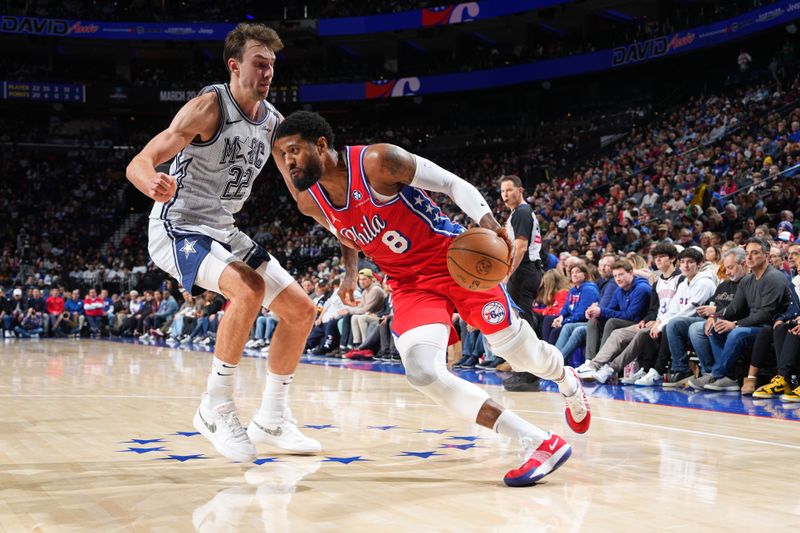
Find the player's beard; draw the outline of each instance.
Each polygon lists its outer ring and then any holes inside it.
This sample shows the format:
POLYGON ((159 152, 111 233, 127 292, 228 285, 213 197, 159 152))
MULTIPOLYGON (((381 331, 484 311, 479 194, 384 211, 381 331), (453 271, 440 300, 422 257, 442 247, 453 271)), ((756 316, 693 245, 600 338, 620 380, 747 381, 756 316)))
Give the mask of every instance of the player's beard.
POLYGON ((292 179, 294 186, 300 191, 305 191, 315 184, 321 178, 322 172, 322 165, 319 158, 309 159, 309 160, 300 176, 292 179))

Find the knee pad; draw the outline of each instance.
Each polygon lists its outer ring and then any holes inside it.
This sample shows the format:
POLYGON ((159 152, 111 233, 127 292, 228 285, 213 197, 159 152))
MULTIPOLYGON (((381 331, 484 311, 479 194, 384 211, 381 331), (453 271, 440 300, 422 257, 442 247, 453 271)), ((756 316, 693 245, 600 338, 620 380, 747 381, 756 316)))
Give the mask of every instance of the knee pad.
POLYGON ((443 324, 430 324, 411 329, 397 339, 396 344, 405 368, 407 379, 412 386, 439 404, 445 406, 462 418, 474 423, 481 408, 489 397, 485 390, 454 376, 446 367, 446 348, 449 335, 449 328, 443 324))
POLYGON ((564 365, 562 354, 553 346, 537 338, 536 334, 527 322, 515 316, 510 326, 498 332, 485 336, 493 352, 508 361, 513 368, 532 373, 545 379, 555 379, 560 378, 564 365))

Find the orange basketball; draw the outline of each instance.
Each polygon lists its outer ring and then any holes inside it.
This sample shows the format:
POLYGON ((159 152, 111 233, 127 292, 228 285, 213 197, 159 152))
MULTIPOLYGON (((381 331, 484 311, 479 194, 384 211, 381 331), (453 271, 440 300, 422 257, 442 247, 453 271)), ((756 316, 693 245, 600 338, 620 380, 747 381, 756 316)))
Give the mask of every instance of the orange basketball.
POLYGON ((493 231, 485 228, 473 228, 460 235, 452 242, 447 254, 447 263, 450 274, 457 283, 464 288, 475 291, 485 291, 498 285, 508 273, 510 266, 510 251, 507 243, 493 231))

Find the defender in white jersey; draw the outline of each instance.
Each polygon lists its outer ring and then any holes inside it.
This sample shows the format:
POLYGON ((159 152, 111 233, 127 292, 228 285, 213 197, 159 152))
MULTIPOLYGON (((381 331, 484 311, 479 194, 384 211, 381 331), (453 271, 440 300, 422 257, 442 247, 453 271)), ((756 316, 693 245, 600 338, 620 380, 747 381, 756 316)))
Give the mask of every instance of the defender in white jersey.
POLYGON ((219 327, 213 364, 201 402, 194 419, 194 426, 225 456, 238 461, 253 461, 257 455, 253 443, 262 442, 294 452, 309 453, 321 450, 318 442, 301 434, 287 404, 289 386, 314 319, 315 309, 309 297, 270 254, 236 227, 234 217, 249 196, 254 182, 271 154, 275 131, 283 117, 266 100, 273 74, 275 53, 284 47, 276 32, 261 24, 244 23, 232 30, 225 39, 224 58, 230 74, 230 83, 208 86, 177 113, 169 127, 154 137, 129 164, 126 176, 140 191, 155 200, 149 223, 149 250, 154 263, 190 290, 195 285, 224 295, 231 302, 219 327), (270 308, 280 319, 271 343, 269 370, 262 403, 245 432, 239 421, 232 394, 234 377, 250 328, 262 306, 270 308), (174 157, 169 174, 156 172, 156 166, 174 157))

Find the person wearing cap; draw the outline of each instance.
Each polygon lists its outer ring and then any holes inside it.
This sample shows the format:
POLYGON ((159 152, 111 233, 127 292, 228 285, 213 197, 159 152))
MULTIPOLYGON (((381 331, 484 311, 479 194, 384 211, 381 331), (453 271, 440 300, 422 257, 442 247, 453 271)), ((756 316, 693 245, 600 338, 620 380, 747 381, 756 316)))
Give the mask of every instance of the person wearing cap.
MULTIPOLYGON (((780 249, 781 253, 784 258, 788 257, 788 251, 791 245, 795 241, 794 237, 790 231, 783 230, 785 231, 780 231, 776 237, 776 243, 780 249)), ((788 272, 789 266, 788 262, 784 266, 788 272)))
POLYGON ((361 290, 361 301, 359 305, 355 306, 345 306, 340 312, 341 316, 349 315, 353 346, 358 347, 365 337, 369 324, 378 320, 377 312, 381 310, 386 296, 379 283, 376 283, 375 275, 371 269, 367 268, 362 268, 358 273, 358 283, 361 290))
POLYGON ((21 288, 15 288, 12 292, 12 297, 0 299, 0 319, 2 319, 3 331, 3 336, 7 338, 12 336, 15 329, 22 321, 29 306, 27 300, 24 296, 21 288))
POLYGON ((656 239, 653 239, 659 243, 672 243, 674 242, 669 233, 669 228, 667 224, 663 223, 658 225, 656 235, 656 239))
POLYGON ((778 231, 788 231, 796 237, 800 232, 800 222, 796 221, 794 215, 793 211, 787 209, 780 212, 780 219, 781 221, 778 225, 778 231))

